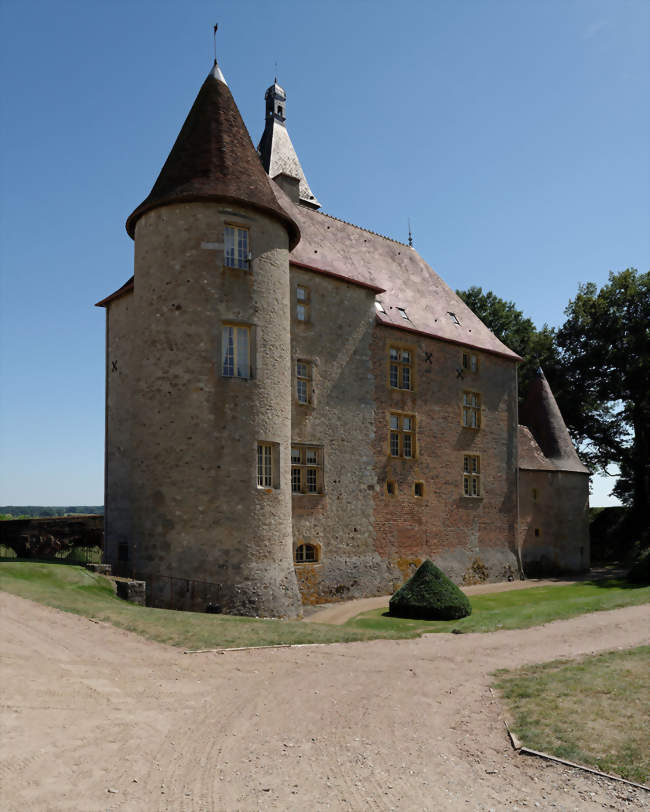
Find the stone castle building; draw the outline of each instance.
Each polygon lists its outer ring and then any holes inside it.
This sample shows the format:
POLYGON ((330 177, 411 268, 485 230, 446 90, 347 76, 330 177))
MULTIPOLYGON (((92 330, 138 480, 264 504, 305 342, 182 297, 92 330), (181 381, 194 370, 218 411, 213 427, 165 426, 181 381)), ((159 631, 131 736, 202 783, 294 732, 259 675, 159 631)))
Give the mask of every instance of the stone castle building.
POLYGON ((256 151, 221 71, 216 64, 203 84, 152 191, 127 219, 126 227, 135 244, 135 276, 100 303, 107 315, 105 555, 116 569, 146 580, 152 604, 202 610, 211 602, 232 613, 280 616, 299 615, 301 604, 390 593, 428 556, 458 583, 519 577, 527 570, 585 569, 589 562, 587 526, 588 477, 576 454, 544 377, 530 393, 524 427, 518 426, 517 357, 478 319, 412 247, 324 214, 306 179, 286 128, 286 94, 276 81, 266 92, 266 124, 256 151))

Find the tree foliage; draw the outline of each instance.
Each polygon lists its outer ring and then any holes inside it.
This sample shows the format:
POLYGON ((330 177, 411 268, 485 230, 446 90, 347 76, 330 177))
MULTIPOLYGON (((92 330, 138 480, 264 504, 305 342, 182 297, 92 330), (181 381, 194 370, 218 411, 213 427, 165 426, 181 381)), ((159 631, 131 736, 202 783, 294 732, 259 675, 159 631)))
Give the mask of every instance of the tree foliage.
POLYGON ((566 320, 557 333, 557 342, 561 355, 566 392, 572 392, 574 396, 565 398, 563 414, 573 437, 583 446, 583 455, 591 466, 605 471, 608 465, 616 464, 622 473, 613 491, 623 503, 633 507, 638 530, 648 526, 647 512, 650 501, 650 273, 639 273, 635 268, 610 274, 608 283, 600 289, 593 283, 580 285, 578 293, 565 310, 566 320))
POLYGON ((555 342, 555 331, 546 324, 539 331, 535 326, 512 301, 507 301, 499 297, 491 291, 484 292, 481 287, 473 286, 464 291, 456 291, 458 295, 468 306, 504 344, 523 358, 519 371, 519 389, 520 401, 524 400, 530 383, 538 367, 541 366, 553 390, 560 390, 562 382, 557 348, 555 342))

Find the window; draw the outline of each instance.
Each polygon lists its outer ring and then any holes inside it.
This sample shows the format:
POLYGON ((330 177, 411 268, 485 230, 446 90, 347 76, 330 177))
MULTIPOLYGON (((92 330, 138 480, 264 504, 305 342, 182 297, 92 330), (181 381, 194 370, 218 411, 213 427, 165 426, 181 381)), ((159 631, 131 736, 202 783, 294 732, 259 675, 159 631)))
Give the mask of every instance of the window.
POLYGON ((412 371, 413 355, 411 350, 395 347, 389 347, 389 382, 391 387, 395 388, 408 390, 412 389, 412 371))
POLYGON ((291 487, 292 493, 301 493, 318 494, 323 492, 323 449, 319 447, 303 445, 293 445, 291 449, 291 487))
POLYGON ((383 306, 380 301, 375 301, 375 307, 378 313, 379 312, 384 313, 386 312, 383 306))
POLYGON ((535 528, 534 531, 534 535, 535 537, 539 537, 541 534, 540 528, 535 528))
POLYGON ((392 480, 387 480, 386 485, 386 490, 387 494, 392 496, 396 495, 397 491, 396 482, 392 480))
POLYGON ((462 365, 464 370, 472 372, 478 372, 478 357, 475 353, 463 352, 462 357, 462 365))
POLYGON ((265 443, 259 443, 257 447, 257 483, 258 487, 267 488, 273 487, 273 445, 265 443))
POLYGON ((252 377, 250 358, 250 328, 245 326, 225 324, 222 330, 222 373, 224 377, 247 378, 252 377))
POLYGON ((309 544, 299 544, 295 551, 295 563, 317 563, 319 559, 318 549, 315 545, 309 544))
POLYGON ((249 269, 249 236, 248 229, 239 227, 226 225, 224 232, 224 264, 228 267, 245 269, 249 269))
POLYGON ((399 457, 412 458, 415 456, 415 416, 398 413, 390 413, 390 438, 389 440, 391 456, 399 457))
POLYGON ((313 366, 311 361, 298 359, 296 363, 296 391, 298 403, 306 405, 310 404, 312 399, 312 370, 313 366))
POLYGON ((298 285, 296 289, 296 319, 300 322, 310 322, 310 289, 304 286, 298 285))
POLYGON ((399 312, 402 318, 406 320, 410 320, 404 308, 396 307, 399 312))
POLYGON ((463 407, 462 426, 475 429, 479 429, 481 425, 481 397, 480 393, 468 391, 463 391, 463 407))
POLYGON ((414 496, 417 497, 423 497, 424 495, 424 483, 420 481, 421 482, 415 482, 414 485, 414 496))
POLYGON ((480 480, 480 460, 479 455, 464 455, 463 470, 463 492, 465 496, 474 497, 478 497, 481 495, 480 480))
POLYGON ((537 488, 533 488, 532 491, 532 495, 533 501, 537 501, 538 497, 538 492, 537 488))
POLYGON ((453 323, 460 326, 460 322, 457 316, 454 312, 448 311, 448 314, 453 323))

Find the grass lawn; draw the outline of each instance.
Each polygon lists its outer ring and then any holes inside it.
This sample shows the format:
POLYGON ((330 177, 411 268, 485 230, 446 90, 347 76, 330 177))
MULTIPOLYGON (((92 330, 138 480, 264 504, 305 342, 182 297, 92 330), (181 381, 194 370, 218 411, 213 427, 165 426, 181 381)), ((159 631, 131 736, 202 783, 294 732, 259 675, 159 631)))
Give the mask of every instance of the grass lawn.
POLYGON ((650 587, 640 587, 617 581, 537 588, 478 596, 472 598, 473 614, 467 618, 454 621, 422 621, 385 617, 381 610, 365 613, 340 626, 292 621, 260 619, 186 612, 137 606, 116 598, 109 579, 73 565, 16 561, 0 562, 0 589, 66 611, 108 622, 157 641, 190 649, 248 646, 287 643, 317 643, 346 642, 383 638, 415 638, 424 632, 460 630, 467 631, 491 631, 502 628, 521 628, 597 610, 650 602, 650 587))
POLYGON ((548 753, 641 783, 650 782, 650 692, 648 688, 648 675, 650 671, 650 646, 625 651, 611 652, 574 661, 560 661, 508 671, 497 672, 497 684, 514 718, 513 729, 526 747, 548 753))
POLYGON ((392 629, 396 633, 407 630, 416 634, 457 630, 461 632, 489 632, 504 629, 528 628, 555 620, 570 618, 581 614, 650 602, 650 588, 631 584, 623 580, 609 579, 603 581, 587 582, 565 585, 556 585, 473 596, 471 600, 472 614, 462 619, 450 621, 439 621, 408 619, 392 617, 387 614, 388 608, 372 610, 358 615, 345 624, 348 628, 381 631, 392 629))
POLYGON ((376 631, 294 621, 260 619, 177 611, 137 606, 118 598, 114 593, 111 582, 105 577, 70 564, 38 563, 22 561, 0 562, 0 589, 55 608, 104 621, 163 643, 190 649, 239 647, 289 643, 323 643, 357 641, 380 638, 413 637, 418 635, 408 630, 396 633, 392 630, 376 631))

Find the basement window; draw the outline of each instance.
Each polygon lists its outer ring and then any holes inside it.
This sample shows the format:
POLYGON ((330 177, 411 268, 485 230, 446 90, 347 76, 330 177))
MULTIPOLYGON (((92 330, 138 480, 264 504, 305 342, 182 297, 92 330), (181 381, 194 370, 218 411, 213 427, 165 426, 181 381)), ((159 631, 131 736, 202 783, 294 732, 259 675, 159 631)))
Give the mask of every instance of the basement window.
POLYGON ((319 559, 319 551, 317 545, 307 544, 301 544, 296 547, 294 557, 295 563, 318 563, 319 559))

